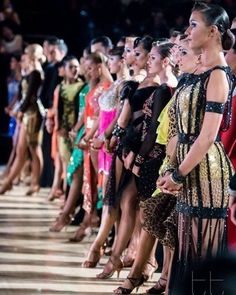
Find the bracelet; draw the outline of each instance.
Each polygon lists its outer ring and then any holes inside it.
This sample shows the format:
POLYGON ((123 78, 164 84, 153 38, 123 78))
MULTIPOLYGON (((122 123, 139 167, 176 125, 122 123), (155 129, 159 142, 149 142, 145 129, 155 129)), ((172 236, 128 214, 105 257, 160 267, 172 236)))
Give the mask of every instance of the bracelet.
POLYGON ((97 137, 100 141, 104 142, 105 140, 105 136, 103 132, 102 134, 101 134, 97 137))
POLYGON ((135 159, 134 165, 138 167, 141 167, 145 160, 143 156, 142 158, 142 156, 138 154, 135 159))
POLYGON ((171 179, 173 183, 177 184, 178 185, 182 184, 184 182, 185 178, 185 177, 181 175, 178 169, 175 169, 170 176, 171 179))
POLYGON ((125 131, 125 129, 118 125, 118 124, 117 122, 112 133, 112 135, 117 136, 115 137, 119 138, 124 135, 125 131))
POLYGON ((172 163, 168 163, 163 169, 162 173, 164 176, 166 172, 170 172, 173 173, 176 168, 176 165, 172 163))

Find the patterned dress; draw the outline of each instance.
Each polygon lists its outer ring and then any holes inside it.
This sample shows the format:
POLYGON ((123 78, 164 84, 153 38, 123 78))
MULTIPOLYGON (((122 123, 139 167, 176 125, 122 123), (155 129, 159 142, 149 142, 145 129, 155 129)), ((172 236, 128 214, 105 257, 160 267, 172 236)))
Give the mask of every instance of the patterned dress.
MULTIPOLYGON (((86 212, 91 213, 95 206, 97 200, 97 196, 98 192, 94 185, 97 181, 97 174, 91 162, 91 150, 89 149, 84 151, 84 171, 83 188, 84 200, 83 207, 86 212)), ((94 121, 97 117, 99 112, 99 103, 98 103, 100 95, 106 90, 110 87, 111 81, 105 81, 97 85, 97 86, 90 90, 85 99, 86 101, 85 106, 84 119, 85 129, 85 133, 89 132, 93 126, 94 121)))
POLYGON ((59 131, 58 139, 59 145, 58 144, 59 152, 60 156, 68 163, 69 162, 72 150, 72 145, 68 135, 68 132, 72 129, 75 124, 77 120, 78 112, 78 95, 80 91, 84 84, 81 80, 71 84, 61 83, 59 93, 58 111, 59 125, 59 130, 64 132, 61 135, 59 131))
MULTIPOLYGON (((229 179, 232 174, 232 166, 226 154, 223 146, 218 135, 215 141, 199 164, 187 175, 183 184, 183 192, 178 196, 176 208, 178 212, 178 238, 179 244, 176 250, 176 260, 173 264, 171 283, 170 281, 171 290, 170 294, 177 294, 178 289, 182 283, 182 279, 193 270, 194 265, 199 265, 205 257, 210 258, 222 254, 226 247, 226 221, 228 201, 228 187, 229 179)), ((184 160, 195 140, 198 136, 202 127, 205 112, 210 111, 206 99, 206 86, 212 71, 216 69, 224 71, 229 81, 230 89, 227 102, 225 105, 224 121, 228 121, 232 91, 232 76, 229 67, 216 67, 198 75, 194 75, 181 86, 176 102, 176 115, 178 136, 177 151, 177 164, 180 165, 184 160)))
MULTIPOLYGON (((117 112, 117 106, 119 102, 120 90, 120 88, 124 80, 118 80, 113 83, 109 89, 102 94, 99 98, 99 106, 100 110, 99 115, 99 121, 98 136, 104 136, 104 132, 109 126, 115 117, 117 112)), ((98 168, 99 172, 102 172, 108 176, 109 172, 112 160, 112 155, 107 153, 104 146, 101 146, 103 147, 99 150, 98 161, 98 168)))
MULTIPOLYGON (((158 189, 154 192, 154 196, 146 200, 140 204, 140 205, 143 210, 143 217, 144 221, 142 226, 144 230, 154 237, 165 246, 167 246, 172 249, 174 249, 176 245, 177 235, 176 236, 177 229, 175 209, 176 201, 176 197, 172 195, 162 193, 158 189)), ((171 139, 177 135, 176 125, 175 108, 175 104, 176 94, 178 91, 177 89, 174 95, 169 102, 166 107, 161 114, 159 118, 160 123, 157 129, 157 142, 161 142, 167 146, 171 139)), ((164 175, 166 170, 167 169, 175 166, 175 163, 170 163, 170 158, 167 154, 159 171, 159 175, 164 175)))
POLYGON ((146 100, 143 106, 144 119, 142 123, 141 134, 141 145, 138 154, 135 159, 135 164, 140 167, 140 177, 137 177, 136 180, 137 187, 139 200, 143 201, 151 197, 153 192, 156 187, 156 181, 159 175, 159 169, 162 164, 163 160, 165 156, 165 146, 160 144, 156 142, 156 134, 157 126, 159 125, 158 118, 171 97, 171 90, 166 84, 162 84, 164 85, 159 86, 155 92, 146 100))
MULTIPOLYGON (((73 175, 76 170, 83 164, 83 159, 84 159, 83 155, 83 151, 77 147, 77 145, 81 139, 84 134, 84 129, 85 131, 84 124, 78 131, 75 139, 74 146, 73 150, 71 155, 69 164, 67 168, 67 182, 70 186, 71 184, 73 179, 73 175)), ((84 112, 85 104, 85 97, 87 94, 89 90, 89 86, 85 85, 81 90, 79 94, 79 110, 78 117, 77 121, 79 121, 84 112)))

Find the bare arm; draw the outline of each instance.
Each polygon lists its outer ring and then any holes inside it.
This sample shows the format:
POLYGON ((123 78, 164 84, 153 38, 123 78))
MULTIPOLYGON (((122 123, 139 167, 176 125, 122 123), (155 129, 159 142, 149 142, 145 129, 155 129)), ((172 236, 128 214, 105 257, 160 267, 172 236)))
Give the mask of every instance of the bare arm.
POLYGON ((131 117, 132 111, 131 112, 131 107, 128 99, 127 98, 124 102, 124 104, 118 119, 117 122, 119 126, 125 129, 127 126, 131 117))
MULTIPOLYGON (((190 150, 183 161, 179 166, 179 173, 184 176, 190 173, 202 160, 214 142, 217 136, 222 119, 222 114, 215 112, 205 112, 202 128, 200 133, 198 137, 190 149, 190 150)), ((226 76, 224 72, 220 70, 214 70, 211 74, 207 88, 206 98, 207 102, 213 101, 219 103, 225 103, 227 99, 228 95, 229 87, 228 82, 226 76)), ((160 182, 158 184, 162 191, 168 193, 175 193, 181 188, 181 184, 177 184, 172 181, 171 175, 168 175, 160 182)))

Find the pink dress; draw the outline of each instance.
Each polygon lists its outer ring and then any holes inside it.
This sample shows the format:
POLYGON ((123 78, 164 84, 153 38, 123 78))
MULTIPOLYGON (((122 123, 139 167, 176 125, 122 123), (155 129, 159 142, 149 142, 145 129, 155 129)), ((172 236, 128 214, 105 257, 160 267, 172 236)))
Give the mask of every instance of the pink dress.
MULTIPOLYGON (((110 87, 107 91, 104 91, 102 95, 99 98, 99 104, 100 112, 99 116, 100 120, 99 121, 98 136, 103 136, 103 135, 105 131, 109 126, 115 117, 117 112, 117 107, 119 100, 119 94, 120 86, 123 82, 125 80, 116 80, 110 87)), ((104 144, 100 150, 99 149, 98 162, 98 167, 99 173, 103 173, 107 175, 109 174, 112 159, 112 155, 107 153, 105 150, 104 144)))
MULTIPOLYGON (((88 150, 84 150, 84 166, 83 187, 84 201, 83 206, 84 210, 90 214, 93 210, 96 204, 97 200, 97 175, 94 170, 91 160, 91 153, 89 148, 88 150)), ((97 85, 97 86, 90 90, 85 99, 84 123, 85 125, 85 133, 89 132, 93 125, 94 120, 96 117, 99 110, 99 106, 98 102, 99 98, 110 86, 110 81, 105 81, 97 85)))

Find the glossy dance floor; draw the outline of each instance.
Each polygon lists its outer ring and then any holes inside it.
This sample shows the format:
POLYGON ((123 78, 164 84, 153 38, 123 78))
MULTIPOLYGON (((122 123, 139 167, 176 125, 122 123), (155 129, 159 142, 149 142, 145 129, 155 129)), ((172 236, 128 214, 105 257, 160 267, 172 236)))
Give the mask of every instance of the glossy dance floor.
MULTIPOLYGON (((96 280, 96 274, 102 271, 102 266, 108 258, 106 257, 101 260, 101 264, 94 269, 85 269, 81 268, 81 263, 84 259, 90 244, 94 238, 94 235, 87 238, 82 242, 73 244, 68 242, 68 238, 72 236, 76 228, 71 226, 61 233, 51 233, 47 230, 58 213, 60 202, 50 203, 46 201, 48 190, 42 189, 37 196, 29 197, 23 196, 27 188, 16 185, 13 190, 5 195, 0 197, 0 294, 5 295, 28 295, 45 294, 49 295, 60 294, 78 294, 82 295, 101 294, 112 294, 112 290, 118 286, 127 275, 128 269, 122 270, 119 281, 115 276, 108 280, 96 280)), ((152 280, 139 289, 139 294, 144 293, 146 289, 151 287, 161 274, 155 273, 152 280)))

